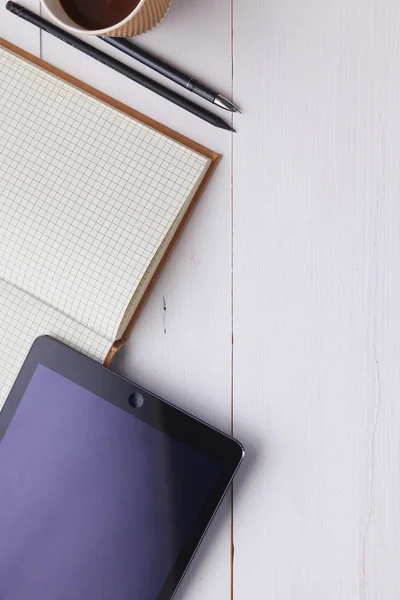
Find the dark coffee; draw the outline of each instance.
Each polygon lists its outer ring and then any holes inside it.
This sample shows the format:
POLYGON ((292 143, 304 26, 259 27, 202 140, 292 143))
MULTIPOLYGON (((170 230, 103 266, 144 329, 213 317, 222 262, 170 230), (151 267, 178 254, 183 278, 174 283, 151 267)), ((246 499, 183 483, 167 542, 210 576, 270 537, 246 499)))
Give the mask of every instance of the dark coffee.
POLYGON ((138 5, 140 0, 60 0, 61 5, 67 14, 76 24, 89 30, 108 28, 118 23, 128 16, 138 5))

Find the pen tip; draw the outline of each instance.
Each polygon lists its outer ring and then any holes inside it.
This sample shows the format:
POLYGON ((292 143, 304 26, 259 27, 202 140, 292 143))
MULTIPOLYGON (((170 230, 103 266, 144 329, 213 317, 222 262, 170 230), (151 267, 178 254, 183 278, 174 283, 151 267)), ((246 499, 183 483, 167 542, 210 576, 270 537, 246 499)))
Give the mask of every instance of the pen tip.
POLYGON ((241 112, 237 106, 232 102, 223 96, 221 95, 217 95, 214 100, 214 104, 215 104, 221 108, 222 108, 231 112, 241 112))

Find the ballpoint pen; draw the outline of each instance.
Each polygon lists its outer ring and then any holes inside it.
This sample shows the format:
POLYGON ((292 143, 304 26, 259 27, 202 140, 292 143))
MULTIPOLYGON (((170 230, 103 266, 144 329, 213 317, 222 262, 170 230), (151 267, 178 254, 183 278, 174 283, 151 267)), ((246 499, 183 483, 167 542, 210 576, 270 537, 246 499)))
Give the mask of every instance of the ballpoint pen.
POLYGON ((185 74, 168 64, 163 60, 153 55, 147 51, 139 47, 134 43, 123 38, 99 36, 104 41, 145 65, 194 93, 209 101, 215 105, 232 112, 240 112, 238 108, 231 101, 197 81, 195 78, 185 74))

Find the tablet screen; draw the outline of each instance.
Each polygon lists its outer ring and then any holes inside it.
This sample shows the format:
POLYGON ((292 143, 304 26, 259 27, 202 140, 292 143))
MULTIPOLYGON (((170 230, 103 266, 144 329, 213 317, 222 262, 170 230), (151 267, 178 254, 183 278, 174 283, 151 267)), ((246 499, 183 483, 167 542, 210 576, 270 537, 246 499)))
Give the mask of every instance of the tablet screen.
POLYGON ((155 600, 219 475, 219 465, 211 459, 39 363, 0 444, 0 597, 9 600, 155 600))

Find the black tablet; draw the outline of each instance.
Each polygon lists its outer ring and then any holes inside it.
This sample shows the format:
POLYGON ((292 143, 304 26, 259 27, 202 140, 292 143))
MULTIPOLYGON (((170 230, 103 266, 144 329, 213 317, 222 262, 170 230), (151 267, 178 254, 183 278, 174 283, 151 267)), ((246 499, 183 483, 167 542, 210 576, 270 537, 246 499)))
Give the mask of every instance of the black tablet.
POLYGON ((12 600, 166 600, 171 598, 233 477, 243 456, 243 448, 237 441, 49 337, 40 337, 34 344, 0 414, 0 598, 12 600))

